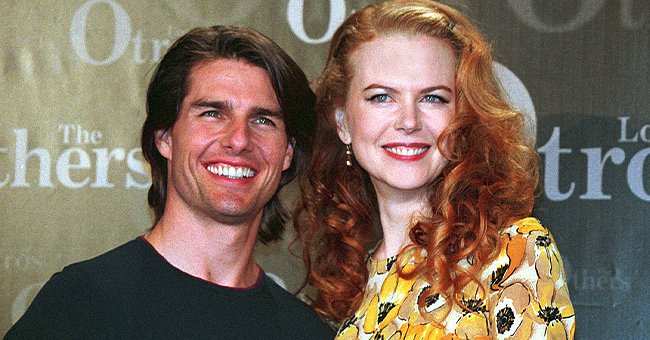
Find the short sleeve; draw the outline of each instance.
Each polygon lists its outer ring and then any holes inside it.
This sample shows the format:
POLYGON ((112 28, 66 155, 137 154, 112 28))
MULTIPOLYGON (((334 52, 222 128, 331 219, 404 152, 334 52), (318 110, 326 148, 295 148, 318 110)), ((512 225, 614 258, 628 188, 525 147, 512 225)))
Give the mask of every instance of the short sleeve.
POLYGON ((550 232, 534 218, 528 218, 519 221, 504 231, 502 240, 501 251, 496 261, 496 269, 491 276, 491 290, 489 307, 491 333, 498 338, 531 339, 572 339, 575 331, 575 313, 570 299, 565 273, 559 251, 550 232))

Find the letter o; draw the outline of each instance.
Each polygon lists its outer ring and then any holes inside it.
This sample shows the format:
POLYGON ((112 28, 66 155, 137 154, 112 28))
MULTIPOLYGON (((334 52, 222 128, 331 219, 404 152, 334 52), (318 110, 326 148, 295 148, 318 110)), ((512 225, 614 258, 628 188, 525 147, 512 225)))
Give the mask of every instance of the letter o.
POLYGON ((628 166, 627 173, 627 179, 629 187, 633 194, 642 200, 650 202, 650 193, 645 191, 645 185, 643 173, 645 160, 647 159, 650 154, 650 148, 646 148, 641 150, 632 157, 628 166))
POLYGON ((493 61, 493 70, 503 90, 503 95, 509 105, 514 109, 522 113, 524 118, 525 137, 530 146, 534 146, 536 142, 537 130, 537 121, 535 109, 533 101, 526 87, 520 79, 508 68, 504 65, 493 61))
POLYGON ((71 21, 70 36, 70 41, 77 56, 87 63, 93 65, 105 65, 110 64, 118 59, 125 51, 128 46, 132 30, 128 14, 118 3, 113 0, 90 0, 83 4, 75 13, 71 21), (86 40, 87 19, 91 8, 95 5, 100 3, 108 4, 113 12, 115 21, 114 40, 113 50, 109 56, 102 60, 94 60, 87 51, 86 40))
POLYGON ((581 27, 592 19, 602 8, 607 0, 584 0, 582 1, 577 15, 571 20, 563 24, 553 25, 545 23, 536 15, 533 3, 534 0, 507 0, 507 2, 518 18, 531 27, 539 31, 547 33, 560 33, 573 31, 581 27))
POLYGON ((344 0, 330 0, 330 16, 327 31, 322 37, 315 39, 308 36, 305 30, 304 23, 304 16, 303 12, 304 8, 304 0, 289 0, 287 7, 287 19, 291 30, 302 42, 309 44, 319 44, 329 41, 333 35, 336 29, 345 19, 346 5, 344 0))
POLYGON ((20 291, 16 297, 12 305, 11 310, 11 318, 12 324, 16 322, 20 319, 27 309, 29 305, 32 301, 37 292, 42 288, 45 282, 39 282, 27 286, 20 291))
POLYGON ((649 124, 642 127, 639 132, 640 137, 643 142, 650 143, 650 135, 648 135, 648 131, 650 130, 650 124, 649 124))

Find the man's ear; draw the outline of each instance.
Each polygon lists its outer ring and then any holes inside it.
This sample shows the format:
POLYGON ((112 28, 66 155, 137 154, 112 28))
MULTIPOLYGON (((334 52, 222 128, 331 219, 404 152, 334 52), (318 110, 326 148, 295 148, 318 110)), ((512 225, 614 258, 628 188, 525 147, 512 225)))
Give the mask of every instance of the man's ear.
POLYGON ((172 143, 171 128, 167 129, 160 129, 155 131, 155 142, 158 150, 161 155, 167 159, 171 159, 172 151, 172 143))
POLYGON ((293 159, 294 151, 295 140, 292 136, 288 141, 287 145, 287 149, 285 153, 284 163, 283 166, 282 170, 284 171, 288 169, 291 165, 292 159, 293 159))
POLYGON ((347 121, 345 113, 342 109, 336 109, 335 114, 336 123, 337 127, 337 132, 340 139, 344 144, 351 144, 351 139, 350 135, 347 121))

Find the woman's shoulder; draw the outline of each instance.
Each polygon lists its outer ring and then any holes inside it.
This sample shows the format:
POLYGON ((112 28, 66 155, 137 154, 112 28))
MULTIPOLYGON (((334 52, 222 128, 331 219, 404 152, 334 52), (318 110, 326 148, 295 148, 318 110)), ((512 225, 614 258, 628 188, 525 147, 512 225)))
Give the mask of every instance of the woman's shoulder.
POLYGON ((548 228, 537 219, 533 217, 528 217, 517 221, 500 231, 501 238, 495 259, 484 266, 485 272, 490 273, 489 283, 492 289, 497 290, 512 283, 512 280, 528 280, 532 277, 547 274, 551 280, 566 280, 562 266, 562 261, 556 244, 548 228))
POLYGON ((548 228, 535 218, 524 218, 503 229, 501 233, 501 241, 496 258, 485 265, 481 277, 483 283, 490 293, 490 315, 497 316, 492 322, 493 331, 503 336, 519 336, 525 333, 527 338, 543 334, 555 334, 562 338, 572 338, 575 328, 575 315, 569 295, 566 277, 558 248, 548 228))
POLYGON ((506 255, 512 259, 524 256, 535 256, 541 250, 547 250, 555 252, 560 255, 552 235, 548 228, 542 224, 539 220, 533 217, 528 217, 519 220, 511 224, 500 231, 500 241, 498 258, 506 255))
POLYGON ((550 235, 548 228, 543 225, 537 218, 533 217, 527 217, 516 221, 503 229, 502 229, 500 233, 502 238, 512 238, 517 235, 521 235, 521 237, 528 237, 534 235, 545 234, 550 235))

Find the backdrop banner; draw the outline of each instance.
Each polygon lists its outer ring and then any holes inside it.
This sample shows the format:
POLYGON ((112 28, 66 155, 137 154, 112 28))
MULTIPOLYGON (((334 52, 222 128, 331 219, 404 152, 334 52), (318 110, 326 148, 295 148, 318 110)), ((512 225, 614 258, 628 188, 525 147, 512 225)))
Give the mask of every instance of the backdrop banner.
MULTIPOLYGON (((368 0, 76 0, 41 2, 5 0, 0 28, 0 236, 0 335, 20 317, 44 283, 67 264, 94 257, 146 232, 153 222, 145 200, 151 180, 138 142, 144 116, 145 91, 153 69, 172 42, 193 27, 232 23, 256 28, 278 42, 304 69, 310 79, 315 79, 324 65, 329 39, 347 14, 374 1, 368 0)), ((535 139, 540 156, 541 180, 535 215, 552 231, 563 257, 577 318, 577 339, 644 338, 650 334, 649 316, 644 307, 650 300, 648 246, 650 239, 650 2, 636 0, 497 0, 483 1, 457 0, 450 3, 474 19, 494 46, 497 72, 513 105, 528 114, 531 139, 535 139)), ((266 271, 291 292, 298 290, 305 275, 301 260, 287 250, 293 237, 290 226, 284 240, 268 246, 259 245, 255 255, 266 271)), ((281 193, 285 203, 292 204, 300 198, 294 183, 281 193)))

